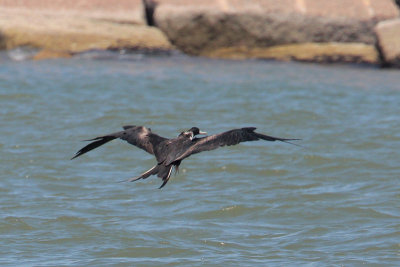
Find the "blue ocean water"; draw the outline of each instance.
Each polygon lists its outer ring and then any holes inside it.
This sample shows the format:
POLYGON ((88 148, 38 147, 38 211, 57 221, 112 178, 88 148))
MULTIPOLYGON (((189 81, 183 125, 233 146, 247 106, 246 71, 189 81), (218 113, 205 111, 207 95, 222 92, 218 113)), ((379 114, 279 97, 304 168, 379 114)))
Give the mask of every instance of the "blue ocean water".
POLYGON ((77 58, 37 61, 13 61, 2 55, 0 70, 0 174, 0 262, 2 266, 197 266, 291 266, 296 264, 310 266, 395 266, 399 264, 400 194, 400 151, 400 76, 398 71, 346 65, 324 65, 263 61, 229 61, 186 57, 181 55, 163 56, 134 55, 129 56, 88 54, 77 58), (180 170, 162 190, 157 189, 161 182, 156 176, 133 183, 117 182, 142 173, 155 164, 155 158, 141 150, 121 141, 115 141, 72 161, 73 154, 86 144, 82 140, 117 131, 126 124, 145 125, 164 137, 174 137, 183 130, 195 126, 212 134, 239 127, 254 126, 260 132, 275 136, 302 139, 300 147, 274 142, 251 142, 194 155, 183 162, 180 170))

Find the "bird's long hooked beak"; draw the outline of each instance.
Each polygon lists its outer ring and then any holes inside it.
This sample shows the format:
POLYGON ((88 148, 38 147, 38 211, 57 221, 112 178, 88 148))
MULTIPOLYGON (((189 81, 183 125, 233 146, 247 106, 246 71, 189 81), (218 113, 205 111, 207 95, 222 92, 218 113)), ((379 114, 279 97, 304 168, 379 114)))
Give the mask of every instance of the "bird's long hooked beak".
POLYGON ((199 135, 207 135, 207 132, 199 131, 199 135))

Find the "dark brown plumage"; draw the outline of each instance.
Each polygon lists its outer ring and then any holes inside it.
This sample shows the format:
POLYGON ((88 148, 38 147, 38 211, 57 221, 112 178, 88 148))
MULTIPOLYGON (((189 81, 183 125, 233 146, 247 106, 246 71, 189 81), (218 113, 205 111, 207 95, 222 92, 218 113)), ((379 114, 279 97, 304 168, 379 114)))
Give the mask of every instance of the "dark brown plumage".
POLYGON ((141 126, 124 126, 122 131, 90 139, 85 141, 93 141, 77 152, 73 159, 82 155, 112 140, 119 138, 146 151, 156 157, 157 164, 149 170, 137 177, 132 178, 126 181, 135 181, 140 179, 144 179, 152 175, 156 175, 162 179, 163 183, 159 188, 162 188, 169 181, 173 166, 177 170, 182 160, 194 154, 202 152, 216 149, 223 146, 235 145, 241 142, 262 140, 271 141, 279 141, 294 144, 289 141, 301 139, 289 139, 270 136, 254 132, 256 127, 250 127, 230 130, 222 133, 199 138, 194 136, 207 133, 200 131, 198 127, 193 127, 187 131, 182 132, 177 138, 169 139, 160 136, 151 132, 151 129, 141 126))

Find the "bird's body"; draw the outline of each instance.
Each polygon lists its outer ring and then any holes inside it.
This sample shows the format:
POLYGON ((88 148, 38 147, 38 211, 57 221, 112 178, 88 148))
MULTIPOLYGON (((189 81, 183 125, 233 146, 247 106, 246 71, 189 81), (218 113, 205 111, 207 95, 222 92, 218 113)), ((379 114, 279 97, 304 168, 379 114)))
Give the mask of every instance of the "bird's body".
POLYGON ((262 139, 268 141, 280 141, 288 143, 293 140, 300 140, 298 139, 292 139, 280 138, 266 135, 255 132, 256 127, 251 127, 236 129, 221 133, 200 138, 194 136, 207 133, 201 131, 196 127, 192 127, 190 130, 182 132, 178 137, 170 139, 165 138, 153 133, 150 129, 143 126, 124 126, 122 131, 98 137, 85 141, 94 141, 89 144, 77 152, 73 159, 112 140, 119 138, 148 152, 156 157, 157 164, 149 170, 137 177, 132 178, 126 181, 135 181, 140 179, 144 179, 152 175, 156 175, 163 180, 161 188, 167 183, 171 175, 174 166, 177 170, 182 160, 194 154, 204 151, 212 150, 227 145, 235 145, 241 142, 250 141, 254 141, 262 139))

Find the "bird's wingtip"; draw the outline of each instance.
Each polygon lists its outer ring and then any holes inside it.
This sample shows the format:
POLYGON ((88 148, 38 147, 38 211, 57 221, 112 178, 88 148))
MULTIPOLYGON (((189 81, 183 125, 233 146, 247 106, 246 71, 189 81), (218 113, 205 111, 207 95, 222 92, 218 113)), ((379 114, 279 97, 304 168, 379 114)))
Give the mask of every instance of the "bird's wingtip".
POLYGON ((74 155, 72 158, 69 159, 72 160, 79 156, 79 154, 74 155))
POLYGON ((294 141, 303 140, 301 139, 285 139, 283 140, 279 140, 279 141, 287 143, 295 146, 302 147, 304 147, 300 145, 289 141, 294 141))

